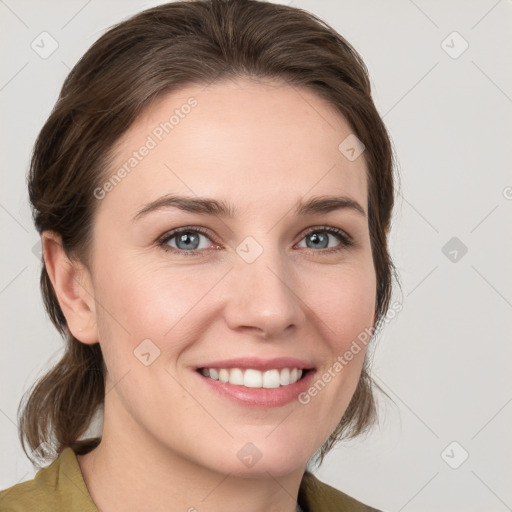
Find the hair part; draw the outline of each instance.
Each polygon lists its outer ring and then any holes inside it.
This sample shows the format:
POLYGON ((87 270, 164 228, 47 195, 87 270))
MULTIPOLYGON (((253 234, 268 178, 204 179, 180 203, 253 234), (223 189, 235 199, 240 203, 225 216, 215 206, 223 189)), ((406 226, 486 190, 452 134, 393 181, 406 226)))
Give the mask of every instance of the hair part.
MULTIPOLYGON (((227 78, 240 78, 281 80, 294 87, 309 89, 329 102, 348 122, 365 147, 364 157, 368 168, 368 219, 374 265, 377 278, 375 319, 378 327, 389 306, 394 268, 386 245, 394 199, 393 154, 389 136, 372 100, 368 71, 361 57, 349 43, 321 19, 303 9, 251 0, 195 0, 165 4, 146 10, 112 27, 91 46, 67 76, 56 104, 35 143, 28 178, 28 188, 35 226, 40 234, 47 230, 57 233, 68 256, 88 266, 88 253, 97 205, 94 190, 104 182, 109 170, 115 144, 145 110, 159 97, 190 85, 208 84, 227 78)), ((34 462, 31 452, 44 443, 51 445, 57 454, 70 445, 77 453, 86 453, 100 442, 100 438, 82 439, 97 408, 103 404, 106 369, 99 343, 87 346, 70 333, 43 261, 40 282, 45 307, 53 323, 66 340, 65 352, 61 360, 27 391, 28 398, 18 409, 20 439, 25 453, 34 462)), ((318 461, 340 440, 357 436, 370 427, 377 412, 366 358, 357 388, 341 421, 319 452, 318 461)))

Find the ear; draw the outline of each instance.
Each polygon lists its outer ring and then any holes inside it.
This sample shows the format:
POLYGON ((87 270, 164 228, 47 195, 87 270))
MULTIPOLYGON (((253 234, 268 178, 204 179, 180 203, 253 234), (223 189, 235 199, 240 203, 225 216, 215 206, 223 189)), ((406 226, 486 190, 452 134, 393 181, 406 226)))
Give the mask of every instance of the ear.
POLYGON ((89 272, 84 265, 79 262, 70 260, 62 246, 61 237, 56 233, 49 231, 44 231, 42 235, 42 248, 45 265, 60 306, 66 320, 68 328, 74 337, 86 344, 93 344, 98 342, 98 337, 96 317, 96 307, 91 277, 89 272))

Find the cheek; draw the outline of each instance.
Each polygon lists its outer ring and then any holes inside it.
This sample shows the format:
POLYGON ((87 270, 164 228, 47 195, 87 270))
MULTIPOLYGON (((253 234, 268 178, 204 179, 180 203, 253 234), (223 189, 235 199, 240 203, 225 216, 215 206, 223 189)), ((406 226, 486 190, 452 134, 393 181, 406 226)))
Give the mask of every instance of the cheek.
POLYGON ((153 340, 160 350, 178 352, 183 349, 189 339, 193 339, 194 330, 200 327, 197 321, 190 320, 198 317, 207 302, 211 304, 215 294, 209 294, 208 302, 204 300, 209 291, 219 279, 215 271, 198 271, 188 266, 170 268, 152 265, 152 267, 132 264, 128 261, 119 261, 116 267, 98 274, 96 290, 99 305, 98 316, 102 320, 99 326, 101 339, 130 354, 145 339, 153 340))
POLYGON ((316 278, 306 285, 309 292, 311 307, 323 322, 325 330, 325 336, 330 342, 331 348, 339 352, 345 350, 347 345, 361 333, 373 326, 376 302, 376 279, 373 267, 361 266, 352 268, 345 271, 332 272, 320 278, 316 278))
POLYGON ((372 265, 354 265, 342 272, 333 269, 329 275, 324 275, 314 283, 309 283, 308 289, 316 292, 311 295, 311 308, 321 321, 316 324, 322 326, 326 352, 322 366, 314 382, 301 399, 303 404, 309 404, 317 417, 326 417, 326 432, 333 431, 349 403, 358 383, 373 325, 376 300, 376 277, 372 265), (335 410, 339 414, 332 414, 335 410))

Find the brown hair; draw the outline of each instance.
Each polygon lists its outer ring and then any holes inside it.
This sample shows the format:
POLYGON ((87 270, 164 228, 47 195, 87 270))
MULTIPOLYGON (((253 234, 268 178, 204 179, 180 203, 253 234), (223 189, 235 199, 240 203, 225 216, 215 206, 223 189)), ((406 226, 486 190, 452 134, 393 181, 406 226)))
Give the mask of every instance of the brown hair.
MULTIPOLYGON (((58 233, 68 256, 87 265, 87 253, 96 205, 94 191, 105 179, 113 146, 152 101, 165 94, 192 84, 207 84, 223 78, 241 77, 279 79, 293 86, 307 88, 328 101, 348 120, 354 132, 366 147, 364 154, 368 169, 368 219, 377 284, 376 295, 376 326, 380 326, 383 317, 389 306, 394 270, 387 248, 387 239, 394 199, 393 156, 390 139, 373 102, 367 68, 354 48, 327 24, 309 12, 295 8, 252 0, 200 0, 165 4, 142 12, 110 29, 94 43, 67 76, 56 104, 35 143, 28 180, 29 194, 38 233, 48 230, 58 233)), ((99 444, 101 438, 81 439, 98 407, 103 404, 106 369, 99 344, 83 344, 70 333, 43 261, 40 282, 45 306, 54 325, 66 339, 65 352, 61 360, 27 391, 18 411, 20 439, 25 452, 34 463, 33 450, 50 445, 58 455, 68 445, 78 453, 85 453, 99 444)), ((358 386, 339 425, 317 453, 319 462, 338 440, 355 436, 368 429, 375 419, 375 403, 366 359, 358 386)))

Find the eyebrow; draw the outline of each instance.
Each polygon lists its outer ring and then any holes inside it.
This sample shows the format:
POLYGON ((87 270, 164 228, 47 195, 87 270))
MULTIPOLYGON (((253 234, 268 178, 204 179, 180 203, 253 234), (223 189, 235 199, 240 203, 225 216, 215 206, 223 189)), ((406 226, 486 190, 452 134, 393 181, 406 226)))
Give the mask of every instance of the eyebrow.
MULTIPOLYGON (((160 210, 173 207, 184 211, 206 215, 211 215, 228 218, 234 218, 237 214, 237 209, 224 201, 209 198, 180 196, 174 195, 166 195, 149 203, 140 210, 133 218, 133 223, 149 213, 160 210)), ((295 215, 300 216, 304 216, 321 213, 326 213, 338 210, 349 210, 355 212, 363 217, 366 217, 366 213, 363 207, 355 200, 344 196, 317 196, 306 201, 300 200, 295 204, 295 215)))

